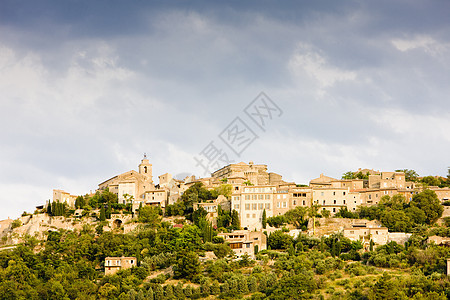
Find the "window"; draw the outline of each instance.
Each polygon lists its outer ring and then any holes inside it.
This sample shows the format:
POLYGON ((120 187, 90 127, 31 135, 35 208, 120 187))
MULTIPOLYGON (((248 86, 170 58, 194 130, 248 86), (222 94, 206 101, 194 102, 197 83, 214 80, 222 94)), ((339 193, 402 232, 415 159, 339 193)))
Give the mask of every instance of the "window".
POLYGON ((250 248, 250 244, 246 244, 246 248, 250 248))
POLYGON ((250 204, 245 204, 245 210, 249 210, 250 208, 250 204))
POLYGON ((257 209, 257 205, 258 204, 254 203, 252 205, 252 210, 256 210, 257 209))
POLYGON ((324 192, 321 192, 321 196, 324 196, 324 192))
POLYGON ((268 200, 270 200, 270 196, 268 193, 266 196, 265 194, 265 199, 268 200))
POLYGON ((337 200, 334 200, 333 203, 336 204, 337 202, 337 200))
POLYGON ((256 214, 252 214, 252 218, 256 218, 256 214))
POLYGON ((282 202, 282 207, 285 208, 287 207, 287 202, 282 202))
POLYGON ((333 195, 337 194, 335 193, 337 192, 333 192, 333 195))
POLYGON ((261 203, 258 204, 258 209, 261 210, 263 210, 263 204, 261 203))
POLYGON ((277 202, 277 208, 280 208, 280 202, 277 202))
POLYGON ((234 207, 237 211, 239 208, 239 204, 235 204, 234 207))
POLYGON ((266 209, 269 210, 270 210, 270 203, 266 203, 266 209))
POLYGON ((344 198, 343 203, 344 204, 346 204, 346 200, 344 198))
POLYGON ((293 204, 294 206, 297 205, 296 200, 293 200, 293 204))
POLYGON ((250 200, 250 195, 245 195, 245 200, 250 200))
POLYGON ((333 208, 333 212, 336 212, 336 208, 333 208))
POLYGON ((258 200, 264 200, 264 195, 258 195, 258 200))
POLYGON ((343 195, 346 195, 346 192, 344 190, 343 195))
POLYGON ((303 203, 304 206, 305 204, 305 200, 304 199, 302 203, 303 203))
POLYGON ((238 249, 242 248, 242 243, 231 243, 230 246, 231 249, 238 249))
POLYGON ((323 205, 325 205, 326 201, 324 199, 323 201, 323 205))
POLYGON ((252 200, 257 200, 257 195, 252 195, 252 200))

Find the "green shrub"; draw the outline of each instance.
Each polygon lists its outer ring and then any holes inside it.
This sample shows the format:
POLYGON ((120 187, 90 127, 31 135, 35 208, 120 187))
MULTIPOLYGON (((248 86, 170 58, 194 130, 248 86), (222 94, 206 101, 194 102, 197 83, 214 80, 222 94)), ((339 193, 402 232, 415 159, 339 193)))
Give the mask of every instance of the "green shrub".
POLYGON ((11 225, 11 228, 14 229, 19 227, 23 225, 21 221, 18 219, 17 219, 13 221, 11 225))

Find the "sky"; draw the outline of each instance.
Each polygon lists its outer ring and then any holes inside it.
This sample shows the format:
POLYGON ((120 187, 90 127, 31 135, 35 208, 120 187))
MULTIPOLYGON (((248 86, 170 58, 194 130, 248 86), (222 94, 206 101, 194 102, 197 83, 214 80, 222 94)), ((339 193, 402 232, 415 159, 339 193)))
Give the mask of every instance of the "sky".
POLYGON ((105 1, 60 0, 46 1, 0 0, 0 11, 0 219, 15 218, 52 198, 52 189, 62 189, 78 196, 95 190, 102 181, 137 167, 145 152, 153 166, 153 179, 167 172, 179 177, 190 174, 204 177, 226 162, 253 161, 258 164, 267 164, 269 171, 281 174, 286 182, 307 183, 322 173, 337 178, 347 171, 368 168, 377 170, 414 169, 420 175, 446 175, 450 162, 450 1, 388 0, 382 1, 105 1))

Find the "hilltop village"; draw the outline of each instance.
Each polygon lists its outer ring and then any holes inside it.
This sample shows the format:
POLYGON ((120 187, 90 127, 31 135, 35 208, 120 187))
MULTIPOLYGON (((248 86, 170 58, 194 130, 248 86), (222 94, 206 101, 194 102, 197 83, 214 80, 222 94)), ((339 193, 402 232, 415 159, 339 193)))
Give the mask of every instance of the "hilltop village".
MULTIPOLYGON (((447 277, 435 274, 448 274, 447 263, 450 253, 447 248, 450 244, 450 178, 428 176, 420 177, 412 170, 381 171, 362 169, 347 172, 339 179, 321 174, 307 185, 284 181, 280 174, 269 172, 267 165, 242 162, 221 167, 206 178, 187 177, 180 181, 168 173, 158 176, 158 182, 153 182, 152 165, 145 154, 137 168, 112 177, 100 183, 94 193, 79 196, 59 189, 53 190, 53 199, 15 220, 0 220, 0 279, 8 273, 13 258, 22 260, 23 246, 36 256, 35 261, 50 258, 65 261, 67 267, 89 270, 88 282, 92 283, 91 292, 69 291, 70 283, 59 282, 66 298, 107 299, 169 299, 215 297, 234 299, 247 295, 253 299, 283 299, 299 292, 299 298, 333 298, 366 299, 375 295, 373 287, 386 281, 395 284, 414 269, 422 280, 429 280, 428 294, 436 284, 440 286, 433 299, 445 299, 450 287, 447 277), (345 275, 365 277, 363 281, 349 285, 345 275), (389 268, 403 270, 404 274, 395 279, 389 275, 389 268), (300 290, 295 286, 299 280, 310 282, 300 290), (79 259, 85 265, 74 267, 70 261, 79 259), (136 281, 125 286, 116 282, 127 279, 136 281), (293 277, 295 285, 281 291, 279 287, 292 284, 293 277), (294 267, 302 259, 307 265, 294 267), (358 291, 362 297, 350 297, 358 291), (71 247, 83 249, 82 254, 71 247), (88 245, 77 245, 84 240, 88 245), (64 246, 70 240, 71 246, 64 246)), ((23 262, 43 287, 50 282, 41 278, 35 264, 23 262)), ((0 282, 0 293, 5 291, 17 298, 16 292, 0 282)), ((52 262, 52 272, 57 273, 61 263, 52 262)), ((421 292, 408 291, 400 296, 411 297, 421 292)), ((40 298, 46 293, 38 289, 35 294, 40 298)), ((382 287, 379 293, 393 296, 382 287)), ((78 270, 74 278, 82 276, 78 270)))

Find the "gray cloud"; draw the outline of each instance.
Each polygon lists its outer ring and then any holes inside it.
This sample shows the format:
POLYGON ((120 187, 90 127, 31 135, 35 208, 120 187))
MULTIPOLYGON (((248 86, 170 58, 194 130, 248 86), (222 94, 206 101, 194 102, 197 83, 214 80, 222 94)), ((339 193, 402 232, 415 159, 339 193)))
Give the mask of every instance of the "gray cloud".
MULTIPOLYGON (((285 111, 281 117, 270 122, 266 132, 254 128, 259 137, 240 157, 231 155, 234 160, 267 163, 270 170, 284 174, 286 179, 306 183, 323 172, 336 177, 348 170, 363 167, 379 169, 414 168, 422 175, 446 173, 450 144, 448 98, 450 40, 447 3, 388 1, 374 3, 348 2, 344 4, 333 1, 306 3, 294 1, 282 6, 274 2, 216 3, 204 2, 149 4, 114 2, 32 2, 2 1, 0 12, 0 123, 2 127, 0 157, 1 201, 7 209, 0 212, 0 218, 14 217, 51 197, 51 188, 61 188, 76 194, 83 194, 96 188, 96 184, 114 175, 136 167, 144 151, 148 153, 154 166, 154 177, 166 172, 202 174, 193 158, 237 116, 243 116, 243 108, 263 90, 285 111)), ((227 152, 226 145, 217 142, 227 152)))

